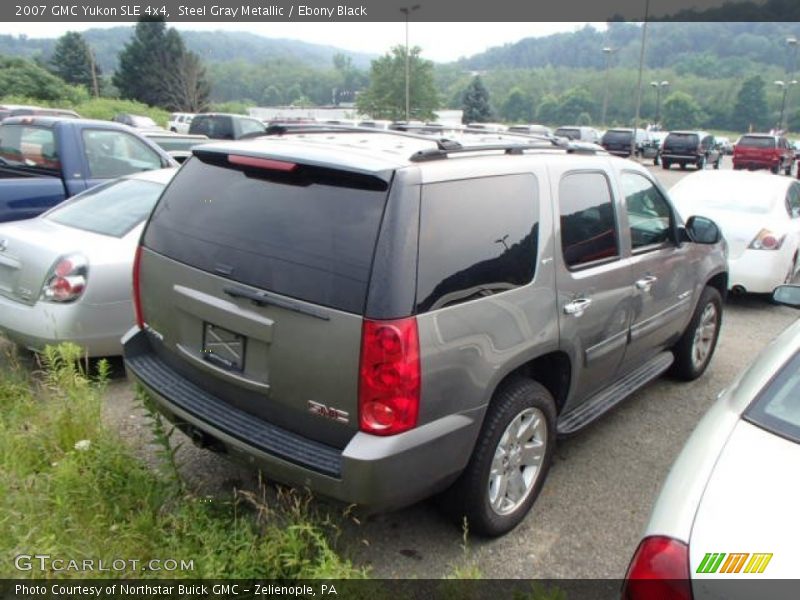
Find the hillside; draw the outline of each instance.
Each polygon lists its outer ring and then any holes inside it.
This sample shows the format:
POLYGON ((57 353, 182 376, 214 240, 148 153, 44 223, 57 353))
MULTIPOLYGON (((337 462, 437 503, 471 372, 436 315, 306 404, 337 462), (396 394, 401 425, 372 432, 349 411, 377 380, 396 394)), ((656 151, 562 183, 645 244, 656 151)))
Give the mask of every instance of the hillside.
MULTIPOLYGON (((268 59, 299 61, 313 67, 330 66, 334 55, 340 53, 350 56, 355 67, 367 70, 374 55, 356 53, 325 45, 314 44, 295 40, 272 38, 245 32, 215 31, 180 31, 188 48, 210 63, 238 60, 257 64, 268 59)), ((118 54, 132 34, 133 26, 122 26, 105 29, 90 29, 82 33, 87 41, 94 49, 99 63, 104 72, 109 73, 115 69, 118 54)), ((28 58, 40 57, 47 59, 52 53, 56 39, 29 38, 25 36, 0 35, 0 55, 22 56, 28 58)), ((272 24, 263 23, 266 35, 272 24)))

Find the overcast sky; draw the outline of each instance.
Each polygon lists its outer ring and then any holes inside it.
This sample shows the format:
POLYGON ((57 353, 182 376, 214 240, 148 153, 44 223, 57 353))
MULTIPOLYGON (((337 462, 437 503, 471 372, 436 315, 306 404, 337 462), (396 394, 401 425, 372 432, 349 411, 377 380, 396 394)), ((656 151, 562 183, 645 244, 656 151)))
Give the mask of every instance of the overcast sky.
MULTIPOLYGON (((422 46, 424 58, 440 62, 451 61, 463 56, 469 56, 483 51, 490 47, 516 42, 526 37, 536 37, 558 32, 572 31, 584 27, 587 23, 480 23, 470 22, 448 23, 416 23, 412 21, 409 27, 410 45, 422 46)), ((179 30, 209 30, 246 31, 273 38, 285 38, 335 46, 347 50, 379 54, 383 54, 392 46, 405 43, 405 26, 404 22, 380 23, 321 22, 307 23, 286 22, 276 23, 261 22, 257 23, 183 23, 169 22, 179 30)), ((17 23, 1 22, 0 34, 25 35, 32 37, 58 37, 68 30, 81 31, 91 28, 100 28, 124 25, 124 23, 17 23)), ((596 23, 595 28, 605 29, 605 23, 596 23)))

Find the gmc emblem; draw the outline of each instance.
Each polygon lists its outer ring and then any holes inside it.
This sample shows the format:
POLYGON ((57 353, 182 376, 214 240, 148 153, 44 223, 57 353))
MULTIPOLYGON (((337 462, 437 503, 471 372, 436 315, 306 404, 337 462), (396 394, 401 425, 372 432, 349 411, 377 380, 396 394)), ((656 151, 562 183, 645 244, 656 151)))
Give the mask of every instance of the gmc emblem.
POLYGON ((308 402, 308 409, 311 414, 323 417, 345 424, 349 423, 349 413, 332 407, 329 407, 321 403, 310 400, 308 402))

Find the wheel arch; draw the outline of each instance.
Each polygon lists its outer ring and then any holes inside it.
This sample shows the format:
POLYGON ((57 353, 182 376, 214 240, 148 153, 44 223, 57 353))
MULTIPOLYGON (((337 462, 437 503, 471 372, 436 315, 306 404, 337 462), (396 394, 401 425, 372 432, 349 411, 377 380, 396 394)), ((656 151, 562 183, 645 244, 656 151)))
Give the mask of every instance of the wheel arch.
POLYGON ((555 402, 556 414, 560 413, 568 396, 570 389, 572 374, 571 360, 567 353, 560 351, 553 351, 528 360, 514 368, 503 376, 492 389, 489 404, 493 401, 499 389, 512 379, 520 376, 530 378, 544 386, 553 397, 555 402))
POLYGON ((728 273, 724 271, 716 274, 711 277, 706 283, 706 285, 716 288, 719 292, 722 298, 723 302, 726 300, 728 289, 728 273))

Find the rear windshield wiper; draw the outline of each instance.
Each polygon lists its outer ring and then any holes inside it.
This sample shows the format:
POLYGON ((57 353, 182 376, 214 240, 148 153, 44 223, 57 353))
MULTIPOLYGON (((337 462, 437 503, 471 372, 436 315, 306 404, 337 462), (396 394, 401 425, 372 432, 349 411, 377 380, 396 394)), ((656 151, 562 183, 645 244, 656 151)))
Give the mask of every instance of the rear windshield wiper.
POLYGON ((271 305, 317 318, 323 320, 330 320, 329 316, 326 312, 306 307, 291 301, 274 297, 264 292, 252 291, 246 288, 242 288, 229 286, 222 290, 228 295, 235 298, 243 298, 248 299, 260 306, 271 305))

